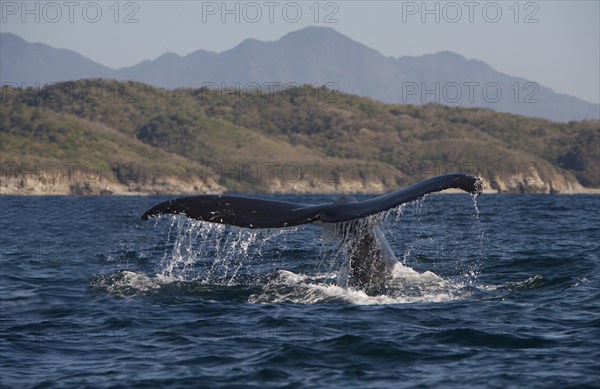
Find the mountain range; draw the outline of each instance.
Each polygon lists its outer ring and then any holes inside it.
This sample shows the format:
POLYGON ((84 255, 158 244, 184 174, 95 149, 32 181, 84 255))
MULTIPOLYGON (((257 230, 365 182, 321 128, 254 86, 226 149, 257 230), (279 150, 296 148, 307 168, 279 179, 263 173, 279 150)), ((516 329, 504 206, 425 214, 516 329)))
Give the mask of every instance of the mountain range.
POLYGON ((185 87, 245 88, 256 85, 266 92, 269 88, 284 89, 291 85, 310 84, 391 103, 423 104, 436 103, 453 106, 484 107, 497 111, 561 121, 600 118, 600 106, 569 95, 559 93, 532 81, 498 72, 482 61, 468 59, 458 54, 447 51, 415 57, 408 56, 397 58, 388 57, 329 28, 319 27, 307 27, 270 42, 247 39, 232 49, 219 53, 199 50, 183 56, 173 53, 164 54, 154 60, 148 60, 131 67, 112 69, 97 63, 71 50, 54 48, 42 43, 30 43, 11 33, 1 33, 0 38, 0 79, 4 85, 43 85, 54 82, 91 78, 107 78, 137 81, 151 85, 171 89, 185 87))

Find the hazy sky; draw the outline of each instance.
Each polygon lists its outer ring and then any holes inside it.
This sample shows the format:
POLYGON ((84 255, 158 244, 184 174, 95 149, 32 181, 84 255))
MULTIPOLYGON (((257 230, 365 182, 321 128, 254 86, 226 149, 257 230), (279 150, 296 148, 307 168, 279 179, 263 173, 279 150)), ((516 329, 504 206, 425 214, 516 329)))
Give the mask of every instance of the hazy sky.
POLYGON ((232 48, 245 39, 276 40, 287 33, 309 25, 328 26, 389 56, 419 55, 447 50, 457 52, 471 59, 478 59, 505 73, 530 79, 555 90, 598 103, 600 98, 600 1, 431 1, 254 1, 225 2, 219 1, 53 1, 9 1, 1 0, 1 31, 16 33, 28 41, 43 42, 55 47, 74 50, 95 61, 113 68, 133 65, 145 59, 153 59, 168 51, 184 55, 201 48, 219 52, 232 48))

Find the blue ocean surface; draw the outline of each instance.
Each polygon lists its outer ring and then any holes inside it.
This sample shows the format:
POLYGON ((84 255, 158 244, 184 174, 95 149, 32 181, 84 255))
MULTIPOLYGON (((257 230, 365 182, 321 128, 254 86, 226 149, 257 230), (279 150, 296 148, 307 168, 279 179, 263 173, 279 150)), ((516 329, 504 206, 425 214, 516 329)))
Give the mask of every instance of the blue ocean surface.
MULTIPOLYGON (((278 230, 249 230, 209 224, 171 215, 145 221, 139 219, 144 210, 168 197, 1 197, 0 320, 0 376, 2 388, 98 387, 198 387, 289 388, 300 387, 389 388, 408 387, 457 388, 556 387, 600 387, 600 196, 488 195, 432 195, 381 216, 381 225, 400 263, 394 268, 391 286, 380 294, 368 295, 343 283, 347 261, 343 247, 315 225, 278 230)), ((267 197, 309 203, 332 201, 336 196, 280 196, 267 197)))

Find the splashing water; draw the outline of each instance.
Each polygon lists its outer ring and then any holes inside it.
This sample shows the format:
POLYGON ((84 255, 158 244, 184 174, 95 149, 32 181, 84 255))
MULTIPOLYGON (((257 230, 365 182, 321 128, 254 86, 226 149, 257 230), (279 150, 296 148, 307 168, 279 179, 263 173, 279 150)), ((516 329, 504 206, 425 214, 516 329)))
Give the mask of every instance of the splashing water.
POLYGON ((171 216, 170 230, 176 226, 177 233, 170 252, 166 250, 163 256, 161 275, 174 278, 183 281, 195 281, 207 284, 213 283, 223 285, 235 285, 238 280, 244 264, 249 261, 253 262, 249 266, 257 265, 264 260, 263 251, 268 248, 271 241, 293 232, 297 228, 251 230, 212 223, 208 223, 179 216, 171 216))
POLYGON ((484 227, 480 219, 480 211, 477 202, 478 195, 476 194, 471 196, 473 204, 474 212, 474 225, 477 233, 476 237, 477 249, 477 258, 470 270, 470 281, 471 285, 475 285, 481 264, 483 262, 486 260, 485 247, 485 232, 484 227))
MULTIPOLYGON (((468 297, 478 275, 478 266, 484 254, 484 235, 475 196, 473 196, 474 213, 470 227, 477 230, 476 242, 477 246, 476 260, 466 260, 464 256, 454 259, 461 271, 458 277, 441 277, 428 269, 414 270, 409 264, 423 265, 421 251, 433 242, 432 232, 425 230, 430 206, 419 200, 409 205, 417 219, 416 225, 409 226, 402 222, 408 207, 404 205, 370 217, 345 223, 322 224, 318 236, 307 236, 306 226, 277 229, 252 230, 205 222, 174 215, 163 217, 153 225, 164 232, 165 221, 167 237, 158 269, 154 276, 130 271, 122 271, 107 277, 99 277, 94 285, 113 293, 125 296, 159 293, 167 285, 178 285, 185 289, 190 287, 229 288, 240 291, 252 287, 247 296, 247 301, 255 303, 293 302, 310 304, 337 301, 365 304, 401 303, 423 301, 444 301, 468 297), (370 295, 349 285, 350 270, 352 266, 348 254, 361 231, 371 231, 378 224, 395 247, 405 247, 399 254, 400 261, 393 265, 385 290, 377 295, 370 295), (291 252, 298 251, 295 245, 299 235, 303 236, 307 246, 316 241, 320 243, 315 253, 300 249, 302 266, 296 271, 274 269, 274 262, 280 261, 287 270, 291 268, 287 240, 291 234, 291 252), (410 241, 398 232, 398 227, 415 235, 410 241), (312 270, 307 269, 307 264, 312 264, 312 270)), ((456 253, 441 246, 433 250, 433 260, 456 253)))

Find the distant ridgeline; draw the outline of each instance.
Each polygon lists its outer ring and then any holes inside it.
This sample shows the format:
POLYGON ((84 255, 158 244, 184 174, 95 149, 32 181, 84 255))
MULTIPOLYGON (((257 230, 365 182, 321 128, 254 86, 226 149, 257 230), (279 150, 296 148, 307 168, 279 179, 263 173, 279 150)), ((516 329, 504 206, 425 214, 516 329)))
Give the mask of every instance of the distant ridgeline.
POLYGON ((0 113, 2 183, 1 194, 85 194, 247 192, 329 193, 374 193, 388 191, 440 174, 462 172, 480 175, 486 180, 488 190, 515 193, 581 193, 600 186, 600 121, 586 121, 561 123, 496 112, 488 109, 448 107, 436 104, 416 105, 387 104, 322 87, 306 86, 277 88, 185 89, 166 90, 139 83, 97 79, 87 79, 24 89, 4 85, 0 113))
POLYGON ((290 32, 276 41, 245 40, 229 50, 218 53, 199 49, 184 56, 170 52, 128 67, 113 69, 102 65, 72 50, 55 48, 43 43, 31 43, 14 34, 0 32, 0 81, 5 85, 23 87, 82 79, 99 78, 139 82, 168 89, 212 87, 229 88, 258 86, 265 89, 307 84, 337 89, 346 93, 373 98, 381 102, 421 105, 428 103, 437 103, 450 106, 491 108, 495 111, 565 122, 572 120, 600 119, 600 105, 558 92, 536 82, 500 72, 484 62, 447 51, 417 56, 389 57, 328 27, 310 26, 290 32))

